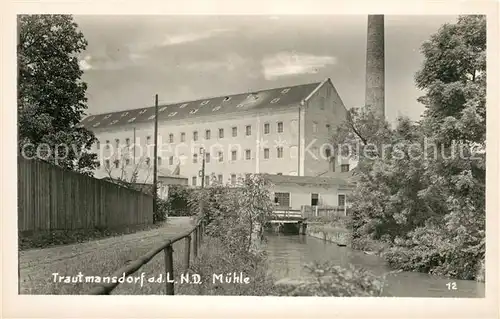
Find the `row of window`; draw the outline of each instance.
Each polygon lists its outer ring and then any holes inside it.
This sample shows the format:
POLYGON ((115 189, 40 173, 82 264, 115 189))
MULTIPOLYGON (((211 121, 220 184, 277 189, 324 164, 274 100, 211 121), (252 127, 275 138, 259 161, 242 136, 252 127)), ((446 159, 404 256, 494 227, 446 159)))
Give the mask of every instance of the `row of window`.
MULTIPOLYGON (((202 178, 198 178, 197 176, 193 176, 191 179, 191 185, 194 186, 201 186, 202 181, 205 187, 206 186, 210 186, 214 181, 214 179, 217 183, 222 184, 223 182, 223 174, 219 174, 214 177, 208 175, 202 180, 202 178)), ((229 181, 231 185, 235 185, 237 181, 237 176, 235 173, 231 174, 230 175, 230 179, 229 181)), ((252 175, 250 173, 246 173, 244 178, 248 178, 252 175)), ((279 173, 277 174, 281 175, 283 174, 279 173)))
MULTIPOLYGON (((245 125, 245 136, 251 136, 252 132, 252 125, 245 125)), ((277 122, 277 133, 283 133, 284 129, 283 122, 277 122)), ((270 123, 264 123, 264 134, 270 134, 270 123)), ((234 126, 236 127, 232 127, 231 132, 232 137, 238 137, 238 127, 234 126)), ((225 132, 223 128, 218 129, 218 138, 225 138, 225 132)), ((211 140, 211 130, 208 128, 205 132, 205 140, 211 140)), ((196 142, 199 138, 198 131, 193 131, 192 140, 196 142)), ((186 133, 181 131, 180 136, 180 142, 186 142, 186 133)), ((170 133, 168 137, 168 143, 174 143, 174 134, 170 133)), ((130 138, 125 138, 125 145, 130 147, 130 138)), ((116 148, 119 148, 120 144, 120 139, 115 139, 116 148)), ((147 144, 151 144, 151 136, 147 136, 147 144)), ((110 141, 106 139, 106 149, 109 149, 110 141)), ((100 141, 97 141, 97 149, 100 149, 100 141)))
MULTIPOLYGON (((318 133, 318 124, 317 122, 313 122, 312 127, 313 133, 318 133)), ((330 124, 326 124, 325 126, 328 133, 331 133, 331 128, 330 124)))
MULTIPOLYGON (((288 207, 290 207, 290 193, 286 192, 275 192, 274 195, 274 201, 277 206, 288 207)), ((319 204, 319 194, 315 193, 311 193, 311 206, 318 206, 319 204)), ((344 194, 338 194, 338 206, 343 207, 345 207, 346 203, 346 195, 344 194)))

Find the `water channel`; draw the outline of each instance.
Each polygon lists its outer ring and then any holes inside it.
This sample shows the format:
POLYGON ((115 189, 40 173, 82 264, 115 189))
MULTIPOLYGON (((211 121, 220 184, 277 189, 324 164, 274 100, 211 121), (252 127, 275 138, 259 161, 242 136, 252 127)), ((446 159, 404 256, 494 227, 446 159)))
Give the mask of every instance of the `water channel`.
MULTIPOLYGON (((376 275, 382 275, 390 271, 381 257, 370 255, 345 247, 340 247, 335 244, 304 235, 288 235, 267 233, 266 238, 266 248, 271 273, 278 279, 288 278, 293 279, 300 279, 308 276, 308 272, 302 265, 315 261, 331 261, 340 266, 348 267, 350 263, 368 270, 376 275)), ((386 279, 386 286, 384 290, 384 296, 405 297, 438 297, 481 298, 485 297, 485 284, 474 281, 452 279, 415 272, 402 272, 388 275, 386 279), (456 282, 456 290, 448 289, 447 283, 456 282)))

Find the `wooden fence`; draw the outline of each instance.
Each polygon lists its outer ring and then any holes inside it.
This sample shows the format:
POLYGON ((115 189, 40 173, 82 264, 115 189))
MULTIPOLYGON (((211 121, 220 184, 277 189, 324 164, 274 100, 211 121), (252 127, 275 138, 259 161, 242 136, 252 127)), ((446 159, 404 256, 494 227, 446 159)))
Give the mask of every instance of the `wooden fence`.
POLYGON ((63 169, 57 166, 37 160, 29 160, 18 156, 18 230, 23 231, 67 229, 85 229, 99 227, 119 227, 153 223, 153 200, 152 196, 105 181, 63 169))
MULTIPOLYGON (((165 272, 166 278, 174 278, 173 255, 173 250, 172 245, 178 241, 185 239, 184 260, 184 273, 189 271, 191 257, 193 260, 197 257, 205 231, 206 224, 203 212, 203 203, 200 203, 200 216, 193 228, 171 239, 167 240, 151 250, 143 256, 115 271, 111 276, 117 278, 133 274, 155 257, 155 256, 163 251, 164 253, 165 272)), ((90 291, 90 295, 108 295, 121 283, 117 280, 106 283, 96 287, 90 291)), ((173 280, 166 280, 166 295, 175 295, 173 280)))

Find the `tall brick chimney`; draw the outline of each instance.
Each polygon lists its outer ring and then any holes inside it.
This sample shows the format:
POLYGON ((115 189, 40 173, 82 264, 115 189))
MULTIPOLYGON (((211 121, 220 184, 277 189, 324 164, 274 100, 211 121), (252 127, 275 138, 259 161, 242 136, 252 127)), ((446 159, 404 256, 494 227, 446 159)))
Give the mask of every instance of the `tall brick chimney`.
POLYGON ((366 71, 365 105, 375 110, 380 116, 385 117, 385 83, 384 34, 384 15, 368 15, 367 34, 366 71))

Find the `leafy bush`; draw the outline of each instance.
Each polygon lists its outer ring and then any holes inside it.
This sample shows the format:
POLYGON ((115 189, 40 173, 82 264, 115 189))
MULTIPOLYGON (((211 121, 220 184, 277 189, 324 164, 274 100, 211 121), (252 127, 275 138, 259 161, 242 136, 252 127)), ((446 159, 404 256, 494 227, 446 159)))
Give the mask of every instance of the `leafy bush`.
POLYGON ((377 277, 365 270, 360 268, 356 268, 352 265, 348 268, 344 268, 334 265, 330 262, 320 263, 316 262, 306 266, 309 272, 312 276, 312 279, 304 282, 287 284, 286 282, 280 285, 278 292, 280 295, 291 296, 325 296, 346 297, 353 296, 357 297, 368 296, 381 296, 384 288, 384 277, 377 277))

